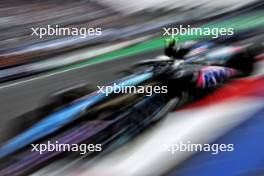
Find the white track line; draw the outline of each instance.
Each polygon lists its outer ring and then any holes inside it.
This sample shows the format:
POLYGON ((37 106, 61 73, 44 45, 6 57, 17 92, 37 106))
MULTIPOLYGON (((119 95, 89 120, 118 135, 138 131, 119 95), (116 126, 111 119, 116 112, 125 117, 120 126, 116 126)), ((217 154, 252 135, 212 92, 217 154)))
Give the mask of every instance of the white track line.
MULTIPOLYGON (((7 85, 0 86, 0 90, 3 89, 18 85, 33 81, 44 78, 52 76, 66 72, 73 70, 82 68, 90 65, 91 64, 85 65, 85 64, 77 67, 73 67, 68 69, 63 70, 48 74, 32 78, 26 80, 20 81, 13 83, 11 83, 7 85)), ((109 46, 111 47, 107 47, 104 49, 100 48, 100 49, 99 48, 97 53, 96 51, 97 56, 103 54, 116 50, 123 48, 147 39, 147 37, 142 38, 144 37, 125 42, 120 43, 115 45, 109 46), (100 54, 99 51, 99 49, 100 50, 100 54)), ((88 55, 91 57, 92 57, 96 56, 93 54, 88 55)), ((82 56, 85 54, 81 54, 82 56)), ((72 57, 74 56, 69 56, 72 57)))

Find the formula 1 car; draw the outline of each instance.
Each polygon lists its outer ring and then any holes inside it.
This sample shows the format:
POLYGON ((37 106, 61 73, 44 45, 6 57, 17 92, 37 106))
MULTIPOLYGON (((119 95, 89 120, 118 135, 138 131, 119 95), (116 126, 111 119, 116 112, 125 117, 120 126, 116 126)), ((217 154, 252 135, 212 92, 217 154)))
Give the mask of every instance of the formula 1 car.
MULTIPOLYGON (((79 144, 85 143, 90 144, 102 144, 103 150, 108 150, 126 142, 138 134, 147 127, 161 119, 171 110, 182 106, 204 96, 231 79, 249 74, 253 69, 255 55, 259 53, 259 49, 255 50, 255 46, 240 47, 239 54, 235 54, 227 59, 222 60, 217 57, 211 57, 213 58, 198 56, 181 59, 172 58, 145 60, 138 63, 132 68, 133 73, 109 85, 111 91, 106 95, 107 88, 102 92, 97 90, 93 91, 85 85, 58 93, 52 103, 39 109, 36 118, 30 116, 30 120, 36 122, 25 127, 22 131, 0 148, 0 159, 4 161, 1 167, 0 175, 25 175, 49 163, 49 161, 71 154, 64 151, 46 151, 44 156, 30 150, 31 144, 44 143, 48 141, 57 141, 58 143, 79 144), (147 97, 146 91, 139 91, 139 85, 145 90, 149 87, 158 86, 164 86, 168 89, 163 93, 158 93, 154 92, 147 97), (123 87, 130 86, 136 86, 136 91, 132 93, 115 93, 116 85, 123 87)), ((93 152, 86 154, 93 156, 93 152)), ((184 53, 184 56, 190 52, 184 53)))

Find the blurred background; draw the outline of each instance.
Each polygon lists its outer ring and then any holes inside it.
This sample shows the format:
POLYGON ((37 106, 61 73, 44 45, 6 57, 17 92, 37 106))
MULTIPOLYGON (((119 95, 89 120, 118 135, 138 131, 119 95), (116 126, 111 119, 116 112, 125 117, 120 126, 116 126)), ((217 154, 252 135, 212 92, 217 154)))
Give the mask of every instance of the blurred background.
MULTIPOLYGON (((118 73, 143 59, 151 59, 164 54, 164 43, 163 28, 176 27, 180 25, 190 25, 196 27, 232 27, 239 40, 240 33, 250 36, 237 41, 236 45, 252 43, 263 43, 264 11, 264 0, 184 0, 135 0, 131 1, 113 0, 103 0, 99 1, 91 0, 0 0, 0 142, 2 146, 14 135, 18 124, 24 123, 25 119, 21 118, 23 114, 33 111, 45 104, 47 99, 52 93, 72 86, 81 84, 106 85, 123 76, 118 73), (42 38, 32 35, 32 28, 48 27, 47 25, 73 28, 102 28, 102 35, 81 38, 77 36, 47 35, 42 38)), ((131 141, 115 150, 91 160, 81 158, 62 158, 35 170, 30 174, 39 175, 91 175, 95 176, 126 175, 181 175, 185 176, 194 175, 204 176, 215 175, 264 175, 263 128, 264 122, 263 83, 263 54, 258 56, 259 61, 253 75, 232 84, 217 92, 207 99, 203 99, 192 107, 188 107, 182 110, 170 112, 166 118, 131 141), (222 153, 216 156, 211 155, 205 152, 181 152, 171 155, 163 149, 161 144, 171 144, 187 140, 197 143, 234 143, 235 151, 231 153, 222 153), (227 95, 229 98, 218 98, 227 95)), ((180 42, 210 40, 208 36, 183 35, 177 37, 180 42)))

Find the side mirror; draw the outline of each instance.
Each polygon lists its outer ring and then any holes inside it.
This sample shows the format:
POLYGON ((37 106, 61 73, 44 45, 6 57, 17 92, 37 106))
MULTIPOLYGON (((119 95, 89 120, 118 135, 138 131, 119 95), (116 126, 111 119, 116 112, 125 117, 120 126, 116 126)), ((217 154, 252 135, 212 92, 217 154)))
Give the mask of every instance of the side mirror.
POLYGON ((150 65, 150 66, 152 65, 168 63, 173 63, 174 61, 175 60, 171 58, 166 56, 159 56, 154 59, 149 59, 137 62, 134 66, 146 66, 150 65))

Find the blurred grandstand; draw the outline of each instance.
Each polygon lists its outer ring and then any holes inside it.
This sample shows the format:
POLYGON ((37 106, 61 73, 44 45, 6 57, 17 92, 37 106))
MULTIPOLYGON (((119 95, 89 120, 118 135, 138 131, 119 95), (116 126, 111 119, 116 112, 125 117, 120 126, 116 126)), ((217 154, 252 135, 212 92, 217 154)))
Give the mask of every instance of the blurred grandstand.
MULTIPOLYGON (((73 2, 69 0, 64 1, 60 0, 35 1, 31 0, 10 0, 8 1, 1 1, 0 8, 0 72, 0 82, 53 69, 70 64, 82 61, 85 58, 77 59, 72 59, 69 63, 61 58, 56 60, 61 63, 52 65, 52 57, 67 53, 77 49, 99 48, 103 48, 108 46, 140 37, 147 36, 147 38, 116 47, 118 48, 125 47, 155 36, 160 35, 162 27, 174 24, 195 23, 206 17, 214 17, 223 13, 227 13, 230 9, 239 8, 247 4, 247 8, 243 7, 243 11, 257 8, 264 4, 260 2, 258 4, 251 1, 246 1, 238 3, 236 0, 231 2, 227 1, 223 2, 221 6, 214 3, 205 1, 198 3, 191 1, 187 1, 181 4, 177 0, 173 1, 157 1, 153 4, 148 1, 144 1, 140 2, 136 1, 128 4, 121 1, 111 1, 105 0, 100 2, 94 1, 86 1, 78 0, 73 2), (77 36, 45 36, 41 39, 31 34, 32 32, 31 27, 46 27, 47 25, 63 27, 92 28, 101 27, 103 32, 101 36, 89 36, 83 39, 77 36), (51 62, 46 65, 40 62, 46 60, 51 62), (37 61, 38 65, 31 65, 37 61)), ((109 52, 115 49, 111 49, 90 57, 92 57, 109 52)), ((241 12, 240 8, 237 12, 241 12)))

